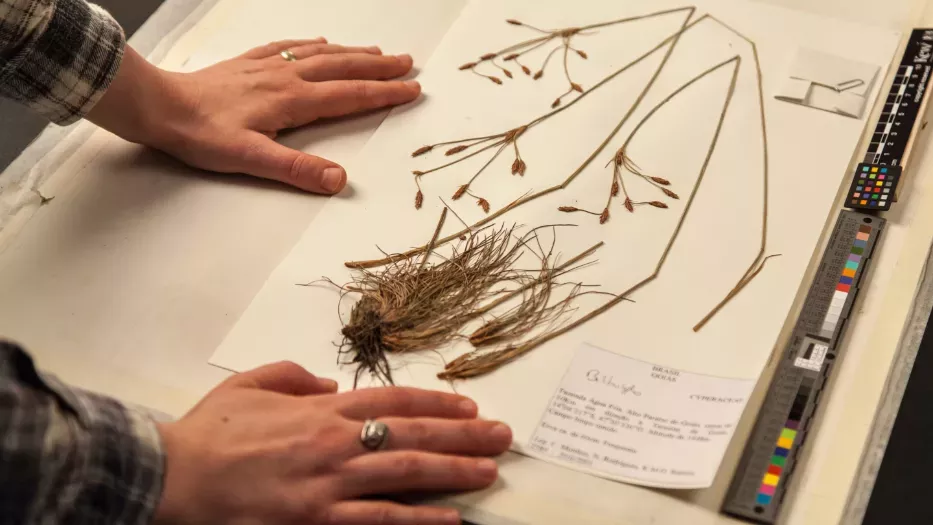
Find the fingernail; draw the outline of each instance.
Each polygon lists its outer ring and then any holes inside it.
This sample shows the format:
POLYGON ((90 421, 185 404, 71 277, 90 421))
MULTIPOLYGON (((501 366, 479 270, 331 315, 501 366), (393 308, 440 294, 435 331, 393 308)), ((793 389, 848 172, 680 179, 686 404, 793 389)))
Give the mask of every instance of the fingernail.
POLYGON ((381 55, 381 49, 377 46, 371 46, 366 49, 369 51, 375 53, 380 53, 381 55))
POLYGON ((498 467, 496 462, 491 459, 479 459, 476 464, 476 469, 479 474, 484 477, 490 477, 494 476, 497 472, 498 467))
POLYGON ((338 386, 337 382, 331 379, 323 378, 319 378, 319 379, 324 387, 325 388, 329 390, 337 390, 338 386))
POLYGON ((323 172, 322 184, 323 190, 333 193, 339 191, 344 185, 346 177, 346 173, 342 168, 336 167, 326 168, 323 172))
POLYGON ((401 55, 396 55, 396 58, 404 64, 410 64, 414 63, 412 57, 408 54, 399 54, 401 55))
POLYGON ((408 81, 404 81, 404 85, 407 87, 415 89, 420 89, 421 86, 420 83, 414 80, 406 80, 408 81))
POLYGON ((489 431, 490 437, 496 440, 500 440, 511 439, 511 432, 510 428, 506 425, 502 423, 496 423, 489 431))
POLYGON ((477 406, 474 401, 468 400, 464 400, 459 403, 459 408, 464 415, 471 416, 475 415, 477 411, 477 406))

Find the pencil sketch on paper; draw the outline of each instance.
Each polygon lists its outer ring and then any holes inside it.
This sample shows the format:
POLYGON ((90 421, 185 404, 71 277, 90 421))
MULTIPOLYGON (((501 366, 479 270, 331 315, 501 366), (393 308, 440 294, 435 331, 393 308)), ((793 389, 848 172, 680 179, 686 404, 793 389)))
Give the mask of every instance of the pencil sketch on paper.
MULTIPOLYGON (((438 377, 445 379, 462 379, 488 373, 617 306, 658 277, 691 211, 715 150, 735 91, 743 61, 740 53, 714 65, 679 86, 650 109, 612 153, 605 166, 610 169, 605 204, 595 210, 564 204, 557 209, 567 213, 583 212, 597 216, 600 225, 609 221, 614 198, 631 214, 641 205, 664 211, 670 207, 662 199, 681 199, 667 179, 644 172, 633 159, 630 145, 641 129, 659 110, 700 81, 718 71, 730 71, 729 83, 724 87, 720 113, 693 186, 684 196, 682 211, 651 273, 623 291, 603 294, 609 296, 603 304, 569 322, 573 300, 582 293, 582 287, 563 298, 550 293, 555 285, 552 277, 563 268, 544 251, 538 255, 543 264, 538 278, 504 279, 512 266, 494 266, 481 271, 483 259, 464 255, 497 244, 495 232, 507 231, 491 224, 522 205, 568 188, 610 145, 646 97, 676 49, 681 37, 702 23, 713 24, 742 38, 750 47, 754 63, 760 121, 762 190, 759 245, 747 268, 734 285, 693 328, 697 332, 754 279, 773 255, 766 255, 768 234, 768 145, 760 61, 755 42, 709 13, 694 19, 696 7, 688 6, 603 23, 552 31, 535 29, 544 35, 481 57, 479 61, 461 67, 488 78, 502 80, 477 70, 482 65, 509 71, 495 59, 516 63, 527 69, 526 62, 518 62, 529 52, 559 39, 564 55, 580 51, 572 45, 573 38, 595 28, 665 16, 684 16, 680 27, 642 55, 615 70, 565 104, 558 102, 550 112, 498 133, 421 146, 411 156, 424 156, 446 146, 445 156, 457 158, 433 168, 413 171, 416 188, 415 207, 422 207, 425 195, 419 181, 422 177, 449 170, 465 159, 486 154, 486 162, 459 186, 452 197, 455 201, 469 195, 487 214, 480 221, 442 237, 440 223, 429 244, 373 260, 346 262, 346 266, 359 272, 360 280, 342 289, 363 294, 353 311, 361 320, 372 301, 371 296, 399 298, 391 283, 401 274, 410 277, 406 294, 426 293, 433 279, 409 276, 442 271, 446 263, 426 265, 427 258, 439 248, 458 239, 466 246, 453 248, 451 258, 468 257, 459 272, 487 271, 481 282, 491 279, 496 286, 486 287, 484 292, 470 292, 467 311, 453 312, 455 320, 440 342, 451 341, 468 322, 483 316, 472 314, 499 300, 487 294, 506 282, 510 283, 515 298, 524 293, 521 306, 527 301, 533 314, 512 310, 505 317, 494 317, 492 323, 507 319, 511 337, 480 337, 498 327, 487 322, 468 338, 476 348, 448 363, 438 377), (480 177, 505 150, 513 150, 512 174, 522 176, 534 166, 520 155, 519 139, 544 127, 551 117, 572 107, 638 64, 659 51, 664 55, 645 85, 608 135, 577 168, 559 183, 522 196, 496 210, 474 187, 480 177), (626 182, 637 181, 658 194, 642 201, 626 182), (476 340, 493 343, 477 345, 476 340)), ((389 378, 384 357, 370 358, 356 336, 348 337, 345 327, 345 350, 372 372, 389 378)), ((386 352, 400 351, 391 346, 393 339, 380 343, 386 352)), ((521 236, 518 248, 527 249, 528 240, 521 236)), ((569 84, 574 85, 565 61, 564 71, 569 84)), ((510 19, 509 24, 532 28, 526 24, 510 19)))

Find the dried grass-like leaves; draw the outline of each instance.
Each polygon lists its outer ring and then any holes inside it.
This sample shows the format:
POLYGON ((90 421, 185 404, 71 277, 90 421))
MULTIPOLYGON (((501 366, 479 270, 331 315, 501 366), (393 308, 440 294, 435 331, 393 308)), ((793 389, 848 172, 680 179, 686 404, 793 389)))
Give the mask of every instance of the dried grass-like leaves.
POLYGON ((469 322, 479 319, 501 307, 507 310, 487 321, 469 336, 476 347, 489 347, 520 339, 564 315, 581 287, 576 287, 563 299, 551 301, 556 278, 579 267, 578 262, 593 253, 601 243, 559 266, 554 265, 553 251, 538 256, 541 262, 540 271, 534 272, 516 269, 515 265, 524 253, 538 253, 526 247, 538 237, 535 229, 519 237, 512 227, 487 228, 473 235, 462 237, 463 241, 439 262, 429 263, 428 258, 439 235, 446 215, 446 208, 429 245, 433 247, 423 258, 405 258, 386 266, 379 271, 359 270, 342 290, 361 294, 352 308, 349 321, 342 329, 343 340, 340 349, 343 364, 357 365, 355 384, 366 373, 389 383, 393 380, 388 355, 435 350, 453 341, 469 322), (515 306, 506 306, 518 298, 523 299, 515 306))

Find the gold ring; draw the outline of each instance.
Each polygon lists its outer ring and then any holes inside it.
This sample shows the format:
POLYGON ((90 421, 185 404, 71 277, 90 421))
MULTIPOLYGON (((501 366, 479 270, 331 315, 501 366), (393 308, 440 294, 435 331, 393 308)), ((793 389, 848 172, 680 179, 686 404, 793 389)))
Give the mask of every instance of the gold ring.
POLYGON ((295 56, 291 50, 286 49, 280 52, 280 56, 285 60, 290 62, 297 61, 297 57, 295 56))

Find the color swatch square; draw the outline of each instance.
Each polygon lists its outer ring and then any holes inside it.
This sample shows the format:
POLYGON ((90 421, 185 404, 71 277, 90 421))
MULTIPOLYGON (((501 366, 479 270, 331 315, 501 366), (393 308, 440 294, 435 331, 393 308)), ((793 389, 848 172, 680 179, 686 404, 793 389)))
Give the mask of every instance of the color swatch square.
POLYGON ((857 209, 862 208, 874 211, 881 211, 890 209, 894 202, 895 198, 885 198, 881 195, 896 195, 898 183, 902 173, 902 167, 891 165, 881 165, 866 163, 861 163, 856 167, 855 177, 852 178, 849 189, 849 200, 845 201, 844 206, 851 209, 857 209))

